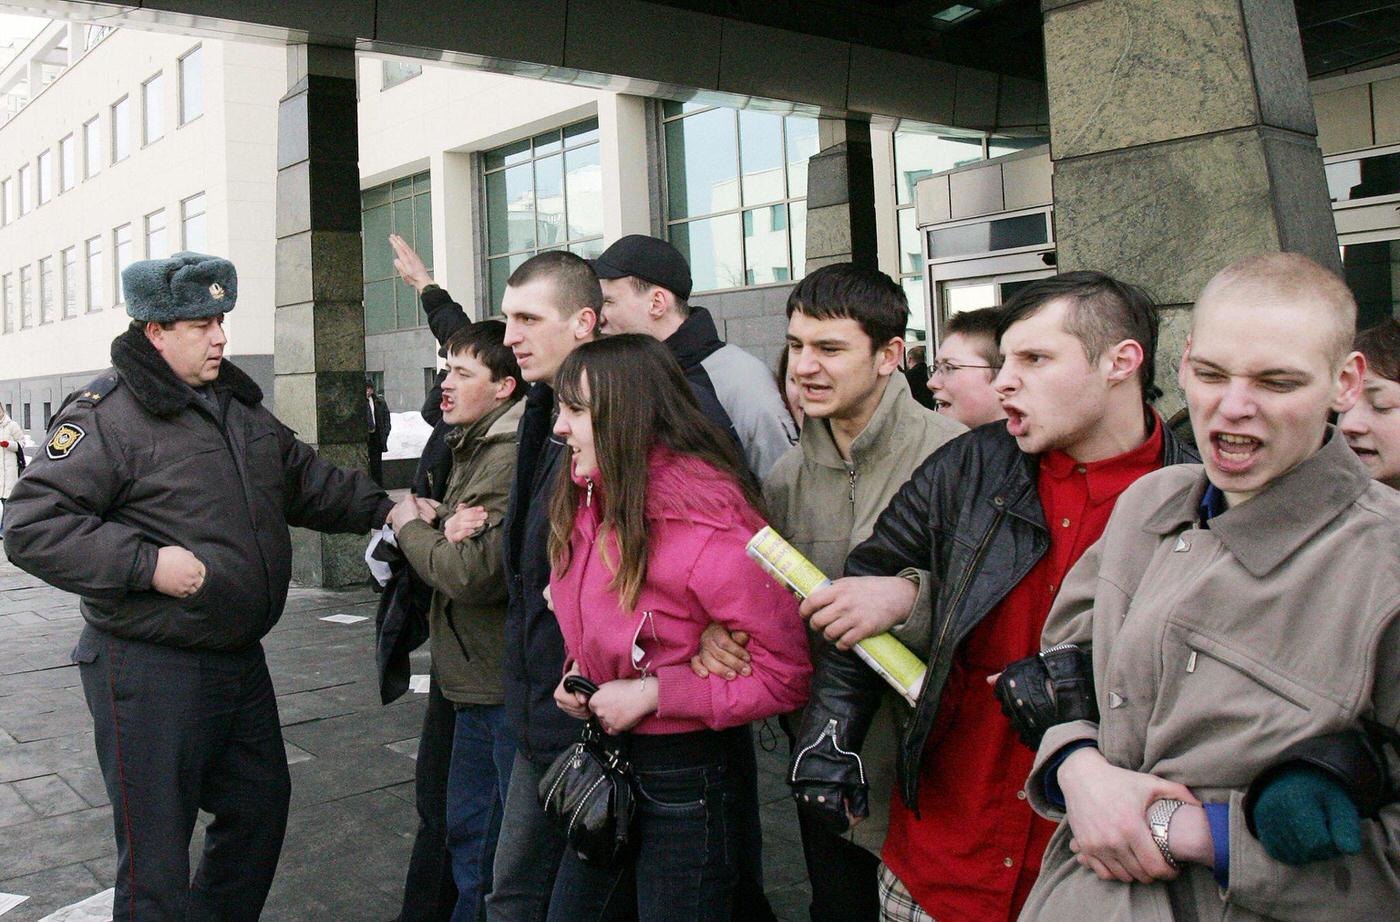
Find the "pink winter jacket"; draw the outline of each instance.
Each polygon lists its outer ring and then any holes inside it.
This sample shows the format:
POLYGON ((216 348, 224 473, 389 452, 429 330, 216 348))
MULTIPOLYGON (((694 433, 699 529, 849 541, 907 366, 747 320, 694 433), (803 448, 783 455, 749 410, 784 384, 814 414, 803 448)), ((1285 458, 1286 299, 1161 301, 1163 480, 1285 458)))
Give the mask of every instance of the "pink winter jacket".
MULTIPOLYGON (((745 542, 765 524, 733 482, 703 461, 658 447, 650 453, 646 503, 650 542, 648 573, 633 611, 622 611, 617 595, 607 588, 613 577, 596 541, 604 494, 595 477, 593 489, 581 491, 567 571, 551 575, 551 598, 565 643, 567 663, 577 662, 582 674, 596 683, 654 674, 659 688, 659 710, 636 725, 633 733, 658 734, 726 728, 798 709, 807 699, 811 670, 805 626, 797 612, 797 601, 745 556, 745 542), (749 634, 752 674, 728 680, 712 675, 702 680, 693 673, 688 661, 698 651, 701 633, 712 621, 749 634)), ((615 538, 610 538, 609 560, 620 559, 615 538)))

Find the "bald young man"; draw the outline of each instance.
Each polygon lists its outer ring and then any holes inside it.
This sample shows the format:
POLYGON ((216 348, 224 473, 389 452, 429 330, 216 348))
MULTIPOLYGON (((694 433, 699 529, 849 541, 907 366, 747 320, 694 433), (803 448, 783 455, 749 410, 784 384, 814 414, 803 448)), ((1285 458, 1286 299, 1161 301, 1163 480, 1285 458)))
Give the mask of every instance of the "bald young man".
POLYGON ((1036 811, 1059 822, 1021 919, 1044 922, 1096 919, 1218 920, 1393 919, 1400 894, 1400 809, 1391 806, 1383 739, 1400 725, 1400 510, 1398 494, 1375 482, 1326 417, 1349 409, 1362 390, 1362 359, 1350 349, 1356 305, 1342 280, 1301 255, 1273 253, 1233 263, 1212 280, 1199 298, 1179 375, 1204 463, 1165 469, 1140 479, 1121 496, 1102 538, 1070 572, 1042 634, 1042 649, 1073 643, 1091 649, 1098 719, 1064 722, 1046 732, 1025 792, 1036 811))

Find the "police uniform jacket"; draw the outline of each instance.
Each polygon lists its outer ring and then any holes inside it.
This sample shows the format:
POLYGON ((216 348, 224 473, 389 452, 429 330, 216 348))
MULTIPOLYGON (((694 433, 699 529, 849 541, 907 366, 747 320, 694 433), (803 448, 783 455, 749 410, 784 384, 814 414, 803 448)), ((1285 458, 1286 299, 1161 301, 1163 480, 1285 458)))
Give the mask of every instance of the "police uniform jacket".
POLYGON ((1200 524, 1197 510, 1208 482, 1201 466, 1181 465, 1145 476, 1121 496, 1103 536, 1069 573, 1044 629, 1041 644, 1091 643, 1100 721, 1064 723, 1047 731, 1026 792, 1036 811, 1054 820, 1065 816, 1047 797, 1043 775, 1057 751, 1076 740, 1090 740, 1116 766, 1182 783, 1204 802, 1229 803, 1228 888, 1221 891, 1208 867, 1188 863, 1174 882, 1145 884, 1102 880, 1076 863, 1068 824, 1062 822, 1047 848, 1041 873, 1020 918, 1039 922, 1233 920, 1395 919, 1400 896, 1400 804, 1389 804, 1375 820, 1363 820, 1361 853, 1295 867, 1273 860, 1246 826, 1242 800, 1249 783, 1295 742, 1358 727, 1362 718, 1400 728, 1400 494, 1374 481, 1335 430, 1325 447, 1249 499, 1200 524))
POLYGON ((253 380, 226 359, 213 389, 213 406, 180 381, 140 330, 129 330, 112 342, 113 367, 70 398, 52 423, 49 438, 6 504, 5 552, 11 562, 60 589, 80 595, 83 617, 96 628, 124 638, 194 649, 238 652, 258 642, 280 618, 288 590, 291 562, 290 525, 343 533, 364 533, 382 522, 392 503, 364 473, 330 466, 261 405, 262 392, 253 380), (188 598, 173 598, 150 587, 160 547, 178 545, 197 556, 208 570, 201 589, 188 598))

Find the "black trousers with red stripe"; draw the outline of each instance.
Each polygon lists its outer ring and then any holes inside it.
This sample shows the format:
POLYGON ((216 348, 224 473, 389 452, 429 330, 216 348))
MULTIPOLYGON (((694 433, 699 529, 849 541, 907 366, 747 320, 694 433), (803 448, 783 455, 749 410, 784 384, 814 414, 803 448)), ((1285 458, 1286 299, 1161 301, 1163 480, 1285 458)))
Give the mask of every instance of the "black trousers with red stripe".
POLYGON ((118 638, 87 626, 74 651, 94 725, 97 754, 112 807, 118 855, 113 922, 175 922, 256 920, 261 913, 278 863, 288 815, 290 782, 274 693, 261 645, 238 653, 184 650, 118 638), (191 881, 189 844, 200 809, 214 816, 206 831, 202 859, 191 881))

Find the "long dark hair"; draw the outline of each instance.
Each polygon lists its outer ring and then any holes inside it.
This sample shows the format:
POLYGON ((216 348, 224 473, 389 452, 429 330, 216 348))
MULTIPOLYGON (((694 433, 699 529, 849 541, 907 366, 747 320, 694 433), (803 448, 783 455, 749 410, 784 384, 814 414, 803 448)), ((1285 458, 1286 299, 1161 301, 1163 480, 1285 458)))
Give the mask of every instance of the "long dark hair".
MULTIPOLYGON (((590 412, 597 465, 606 493, 598 538, 604 561, 615 574, 608 588, 618 594, 625 610, 634 607, 647 571, 648 548, 645 516, 649 453, 660 444, 680 454, 700 460, 733 480, 747 502, 763 516, 762 496, 745 471, 731 438, 702 413, 677 361, 662 343, 644 334, 619 334, 578 346, 560 365, 554 385, 561 405, 590 412), (614 564, 609 559, 607 538, 615 533, 621 559, 614 564)), ((563 465, 550 505, 549 555, 555 572, 562 573, 570 563, 570 544, 578 503, 578 490, 567 463, 563 465)))

